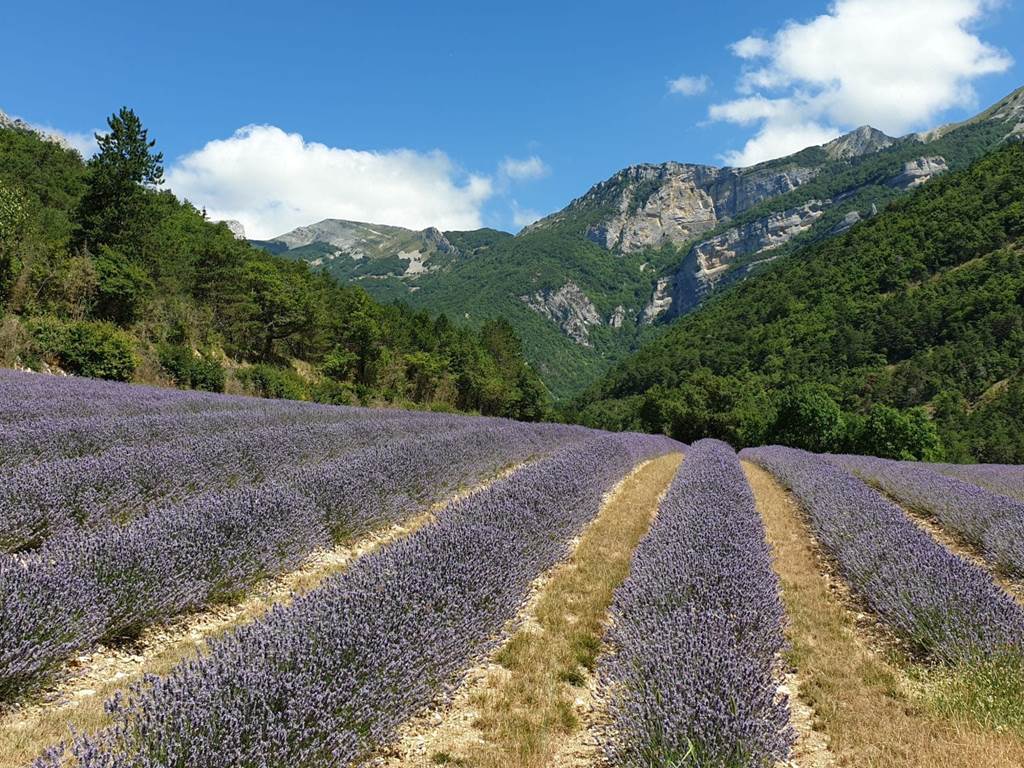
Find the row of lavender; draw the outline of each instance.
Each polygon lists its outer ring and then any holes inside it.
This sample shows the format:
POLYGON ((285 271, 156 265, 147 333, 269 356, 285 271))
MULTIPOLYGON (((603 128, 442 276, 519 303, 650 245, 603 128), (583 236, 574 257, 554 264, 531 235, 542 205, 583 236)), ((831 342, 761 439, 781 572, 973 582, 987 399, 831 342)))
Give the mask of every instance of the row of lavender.
POLYGON ((1024 466, 1018 465, 994 464, 985 464, 969 465, 936 463, 924 465, 942 474, 977 485, 995 493, 1024 501, 1024 466))
POLYGON ((797 496, 805 510, 814 534, 845 580, 866 604, 916 651, 942 661, 955 662, 995 654, 1024 652, 1024 610, 981 569, 946 549, 915 524, 904 511, 831 460, 794 449, 775 446, 744 451, 742 455, 770 471, 797 496))
POLYGON ((430 433, 451 433, 473 427, 473 422, 440 416, 434 420, 378 418, 373 413, 341 423, 334 421, 278 424, 198 433, 184 426, 177 438, 150 445, 123 445, 83 457, 30 462, 0 474, 0 552, 24 551, 37 547, 48 539, 116 522, 123 524, 159 505, 179 501, 202 492, 278 478, 305 464, 330 462, 379 442, 412 438, 430 433))
POLYGON ((987 471, 969 468, 953 469, 958 465, 928 465, 859 456, 827 456, 830 460, 884 491, 908 508, 934 517, 940 525, 978 550, 985 559, 999 571, 1017 576, 1024 576, 1024 501, 994 492, 972 482, 949 475, 956 471, 964 476, 1013 478, 1022 468, 1005 467, 997 469, 989 467, 987 471))
MULTIPOLYGON (((132 412, 134 392, 126 390, 123 401, 124 411, 113 410, 82 415, 43 414, 31 419, 0 423, 0 471, 30 463, 62 458, 76 458, 90 455, 115 447, 131 446, 140 448, 179 438, 183 433, 235 433, 262 427, 336 423, 349 424, 366 419, 370 413, 367 409, 338 406, 323 406, 298 402, 224 397, 232 407, 211 407, 198 410, 183 410, 172 407, 173 403, 165 403, 154 410, 141 413, 132 412)), ((437 419, 438 415, 395 410, 373 411, 373 418, 381 422, 391 419, 405 422, 437 419)), ((44 390, 51 384, 39 375, 35 385, 44 390)), ((179 392, 180 397, 189 398, 193 393, 179 392)), ((6 385, 0 383, 0 394, 6 385)))
POLYGON ((83 379, 75 377, 42 377, 36 374, 0 368, 0 423, 9 424, 46 418, 78 417, 109 414, 125 415, 150 413, 155 410, 175 410, 183 413, 205 411, 249 408, 245 398, 224 396, 194 391, 184 392, 172 389, 124 384, 98 379, 83 379), (41 378, 49 379, 44 387, 39 384, 41 378))
POLYGON ((32 555, 0 557, 0 699, 55 668, 70 655, 102 641, 133 635, 154 622, 238 595, 259 579, 292 569, 312 551, 409 517, 461 486, 471 484, 501 468, 549 450, 558 442, 541 445, 535 435, 514 429, 505 432, 486 428, 459 430, 375 447, 340 460, 314 464, 278 480, 221 491, 213 491, 158 509, 123 526, 108 526, 90 533, 53 539, 32 555))
MULTIPOLYGON (((356 409, 338 409, 250 400, 254 422, 246 430, 244 409, 229 409, 238 422, 232 430, 195 435, 194 426, 224 414, 183 409, 162 419, 169 428, 179 423, 178 438, 166 444, 131 444, 131 422, 155 418, 144 414, 122 415, 114 406, 118 398, 103 385, 108 413, 91 417, 94 437, 122 436, 130 443, 80 458, 25 462, 0 473, 0 542, 40 545, 20 554, 0 554, 0 699, 16 695, 74 654, 100 641, 132 635, 152 623, 239 594, 258 579, 290 569, 313 550, 407 518, 460 487, 473 484, 501 469, 594 435, 587 429, 554 425, 526 425, 500 420, 356 409), (259 417, 270 415, 273 426, 261 427, 259 417)), ((50 387, 66 390, 70 381, 29 375, 17 381, 18 396, 30 392, 41 403, 50 387)), ((45 453, 52 433, 40 429, 30 453, 45 453)), ((122 387, 123 402, 128 411, 140 388, 122 387)), ((159 397, 165 405, 193 397, 189 392, 159 397)), ((76 380, 88 395, 96 382, 76 380)), ((217 397, 203 396, 203 403, 218 405, 217 397)), ((10 397, 0 381, 0 400, 10 397)))
POLYGON ((738 766, 771 765, 786 758, 793 740, 787 701, 778 695, 774 673, 784 642, 784 615, 765 531, 735 452, 723 443, 706 439, 692 446, 659 510, 655 524, 635 552, 629 577, 615 594, 609 640, 614 650, 600 670, 600 679, 608 693, 613 729, 608 751, 615 765, 721 765, 738 766))
MULTIPOLYGON (((207 657, 181 666, 164 679, 151 680, 111 705, 116 724, 95 738, 83 738, 73 747, 75 765, 92 768, 145 767, 187 763, 211 767, 249 765, 294 767, 350 764, 390 738, 397 726, 429 702, 452 690, 471 659, 488 650, 526 598, 531 581, 565 555, 569 542, 597 512, 604 493, 640 459, 675 449, 668 439, 626 435, 596 437, 522 469, 481 492, 449 506, 438 522, 358 563, 311 594, 218 642, 207 657)), ((56 753, 39 766, 67 765, 56 753)))

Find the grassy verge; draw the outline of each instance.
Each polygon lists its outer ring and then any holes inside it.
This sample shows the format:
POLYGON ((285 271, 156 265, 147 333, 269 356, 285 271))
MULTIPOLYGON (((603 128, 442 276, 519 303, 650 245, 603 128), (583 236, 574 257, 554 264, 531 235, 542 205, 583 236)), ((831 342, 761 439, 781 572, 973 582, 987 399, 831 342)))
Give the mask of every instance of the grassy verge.
MULTIPOLYGON (((815 711, 813 727, 826 734, 835 765, 863 768, 1004 768, 1024 766, 1024 739, 1013 728, 995 727, 997 718, 1004 723, 1008 717, 1001 704, 990 703, 1000 713, 986 720, 981 717, 976 694, 982 690, 984 675, 980 667, 965 667, 961 670, 909 669, 874 651, 859 637, 854 614, 845 607, 840 592, 821 569, 811 536, 793 499, 764 471, 746 463, 745 468, 764 520, 783 589, 783 597, 790 621, 789 634, 791 645, 788 661, 797 671, 800 698, 815 711)), ((989 685, 989 693, 1010 697, 1017 684, 989 685)), ((987 676, 1002 681, 1002 672, 993 669, 987 676)), ((1022 705, 1005 702, 1011 711, 1022 705)))
POLYGON ((501 674, 492 676, 470 697, 477 716, 472 724, 479 737, 466 746, 434 751, 430 762, 486 768, 539 768, 550 765, 569 737, 580 732, 583 725, 577 702, 589 680, 601 647, 607 611, 615 588, 625 579, 634 548, 649 528, 661 496, 667 488, 682 458, 677 454, 654 460, 629 477, 585 532, 570 559, 554 569, 537 598, 528 621, 500 650, 494 659, 501 666, 501 674))

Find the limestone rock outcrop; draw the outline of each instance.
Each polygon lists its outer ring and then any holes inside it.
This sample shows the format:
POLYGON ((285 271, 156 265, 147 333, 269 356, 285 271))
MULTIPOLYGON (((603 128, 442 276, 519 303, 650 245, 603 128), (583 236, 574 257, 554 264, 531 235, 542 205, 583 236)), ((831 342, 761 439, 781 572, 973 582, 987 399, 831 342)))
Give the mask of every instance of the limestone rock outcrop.
POLYGON ((590 329, 603 323, 601 316, 594 305, 580 287, 575 282, 569 282, 557 289, 544 289, 531 294, 518 297, 530 308, 553 322, 570 338, 578 344, 587 347, 592 346, 589 336, 590 329))

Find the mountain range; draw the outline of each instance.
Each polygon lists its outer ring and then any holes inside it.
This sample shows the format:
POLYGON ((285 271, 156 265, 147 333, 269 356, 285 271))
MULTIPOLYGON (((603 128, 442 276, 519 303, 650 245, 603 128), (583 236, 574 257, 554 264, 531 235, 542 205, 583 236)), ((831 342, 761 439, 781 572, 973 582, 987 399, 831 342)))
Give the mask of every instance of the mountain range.
POLYGON ((829 143, 748 168, 724 168, 675 162, 631 166, 602 181, 560 211, 529 226, 515 236, 491 230, 468 232, 412 231, 396 227, 328 219, 254 244, 327 272, 343 282, 359 284, 376 298, 444 312, 473 325, 497 316, 505 317, 523 338, 527 355, 555 396, 563 400, 577 395, 606 371, 726 287, 811 244, 843 234, 912 191, 949 172, 967 167, 1010 138, 1024 135, 1024 92, 1022 88, 971 120, 896 139, 866 125, 829 143))

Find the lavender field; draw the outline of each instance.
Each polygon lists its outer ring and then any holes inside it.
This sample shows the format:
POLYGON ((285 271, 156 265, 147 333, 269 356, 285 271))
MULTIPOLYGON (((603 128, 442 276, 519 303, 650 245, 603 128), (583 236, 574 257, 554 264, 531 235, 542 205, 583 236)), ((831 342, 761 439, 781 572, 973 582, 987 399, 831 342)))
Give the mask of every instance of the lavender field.
POLYGON ((941 754, 943 727, 959 728, 953 756, 973 737, 987 745, 974 765, 1004 765, 1024 748, 1024 718, 1017 697, 1024 653, 1024 606, 1005 586, 1024 574, 1024 518, 1019 467, 932 465, 810 453, 783 447, 735 450, 713 439, 685 446, 664 437, 466 416, 253 399, 0 371, 0 765, 42 768, 472 765, 777 767, 895 749, 876 728, 875 745, 847 735, 872 705, 883 711, 898 688, 914 729, 936 729, 927 754, 941 754), (570 630, 543 692, 514 685, 515 634, 542 621, 536 607, 560 569, 594 567, 580 538, 614 501, 650 519, 624 579, 600 587, 575 583, 558 604, 570 630), (827 680, 827 612, 873 664, 887 664, 886 685, 830 693, 827 680), (471 703, 487 694, 484 671, 504 666, 507 723, 491 727, 506 757, 491 762, 471 703), (671 454, 684 459, 665 487, 636 488, 642 467, 671 454), (265 610, 203 630, 214 619, 267 593, 265 610), (103 664, 128 656, 133 667, 102 678, 103 664), (309 570, 335 553, 345 564, 327 572, 309 570), (816 583, 827 605, 808 605, 816 583), (597 620, 584 631, 584 605, 597 620), (921 518, 951 537, 935 538, 921 518), (403 751, 405 743, 442 745, 403 751))

